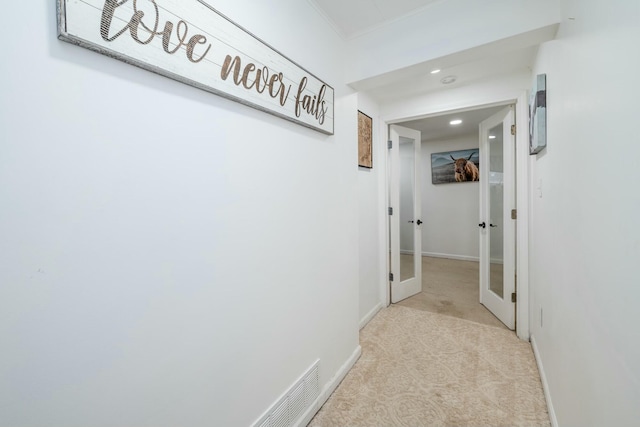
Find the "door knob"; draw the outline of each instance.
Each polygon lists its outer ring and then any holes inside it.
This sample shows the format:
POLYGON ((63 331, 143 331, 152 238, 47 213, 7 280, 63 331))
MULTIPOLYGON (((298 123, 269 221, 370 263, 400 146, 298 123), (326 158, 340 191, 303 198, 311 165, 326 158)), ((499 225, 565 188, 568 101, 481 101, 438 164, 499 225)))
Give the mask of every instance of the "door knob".
POLYGON ((423 222, 419 219, 416 221, 417 225, 421 225, 423 222))
POLYGON ((497 227, 497 225, 491 224, 490 223, 490 227, 493 227, 491 228, 496 227, 497 227))
POLYGON ((486 224, 487 223, 483 222, 479 224, 478 223, 479 227, 486 228, 486 224))
POLYGON ((413 220, 409 220, 408 223, 414 223, 414 221, 413 220))

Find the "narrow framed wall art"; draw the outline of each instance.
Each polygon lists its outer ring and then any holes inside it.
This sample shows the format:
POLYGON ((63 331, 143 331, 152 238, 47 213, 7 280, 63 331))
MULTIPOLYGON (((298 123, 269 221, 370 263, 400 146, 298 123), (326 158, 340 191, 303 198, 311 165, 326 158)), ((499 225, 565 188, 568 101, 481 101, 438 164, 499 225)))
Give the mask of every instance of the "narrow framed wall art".
POLYGON ((529 104, 529 129, 530 155, 536 154, 546 147, 546 131, 547 127, 546 120, 546 74, 540 74, 535 77, 529 104))
POLYGON ((358 110, 358 167, 372 168, 372 118, 358 110))

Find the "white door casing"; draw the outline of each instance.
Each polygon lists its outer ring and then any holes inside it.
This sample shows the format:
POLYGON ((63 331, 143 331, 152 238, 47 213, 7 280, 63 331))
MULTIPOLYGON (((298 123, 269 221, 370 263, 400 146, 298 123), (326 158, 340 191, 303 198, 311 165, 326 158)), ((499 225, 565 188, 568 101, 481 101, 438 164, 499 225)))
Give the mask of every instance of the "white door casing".
POLYGON ((421 207, 421 161, 420 157, 421 147, 421 132, 396 125, 390 125, 390 139, 392 147, 389 151, 389 187, 390 206, 394 212, 389 216, 390 234, 391 268, 393 279, 390 278, 391 288, 391 302, 395 303, 420 292, 422 285, 421 207))

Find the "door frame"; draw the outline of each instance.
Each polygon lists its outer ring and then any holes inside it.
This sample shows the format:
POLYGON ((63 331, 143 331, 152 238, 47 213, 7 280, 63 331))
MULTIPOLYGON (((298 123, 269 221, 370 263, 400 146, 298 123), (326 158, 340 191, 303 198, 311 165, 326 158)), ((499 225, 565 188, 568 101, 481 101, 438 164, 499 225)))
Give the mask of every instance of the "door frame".
MULTIPOLYGON (((502 97, 491 99, 486 99, 484 103, 464 101, 457 102, 457 108, 444 108, 444 106, 432 105, 417 106, 414 111, 382 115, 379 124, 379 135, 388 135, 389 124, 398 124, 411 120, 434 117, 446 114, 491 107, 515 105, 516 121, 516 207, 517 211, 516 232, 516 263, 517 279, 516 290, 517 294, 516 309, 516 333, 519 338, 528 341, 530 337, 530 306, 529 271, 529 217, 530 195, 530 165, 528 127, 528 91, 523 91, 516 97, 502 97)), ((389 179, 388 172, 389 150, 386 150, 383 167, 385 171, 384 185, 380 188, 381 208, 384 212, 380 225, 384 233, 384 241, 380 258, 386 266, 382 283, 381 295, 385 295, 384 306, 390 306, 390 287, 388 279, 390 270, 388 251, 390 246, 389 235, 389 223, 386 211, 390 202, 388 193, 389 179)))

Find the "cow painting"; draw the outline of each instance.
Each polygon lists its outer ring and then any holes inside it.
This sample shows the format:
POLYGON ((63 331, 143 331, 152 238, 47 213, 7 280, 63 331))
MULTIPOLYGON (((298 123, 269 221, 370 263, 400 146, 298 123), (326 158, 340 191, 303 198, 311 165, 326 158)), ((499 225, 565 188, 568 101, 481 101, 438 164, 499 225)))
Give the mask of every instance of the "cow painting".
POLYGON ((454 158, 451 154, 450 156, 454 163, 454 168, 455 178, 456 182, 471 181, 479 181, 479 171, 477 167, 471 160, 471 159, 475 153, 471 153, 471 155, 467 158, 454 158))

